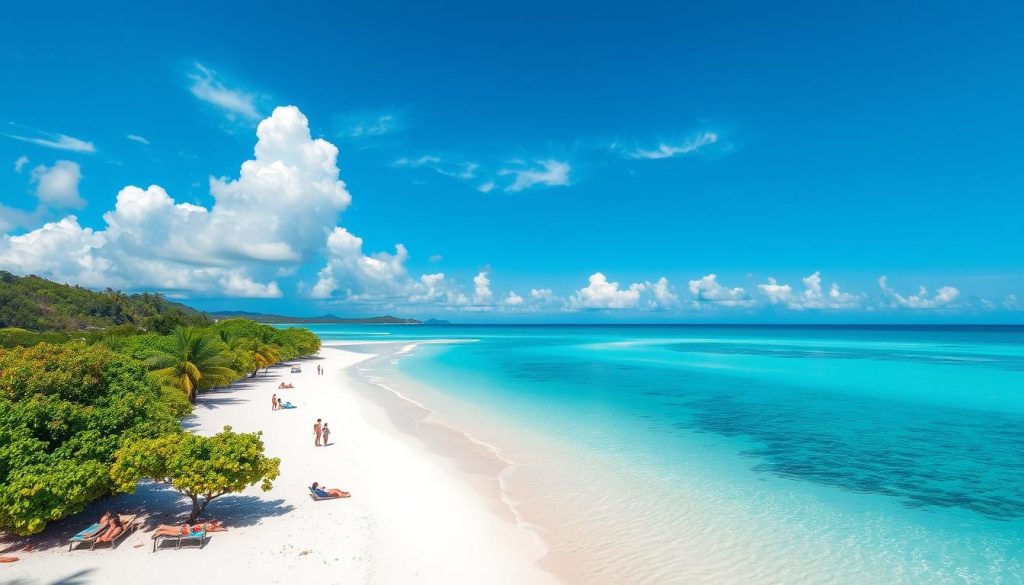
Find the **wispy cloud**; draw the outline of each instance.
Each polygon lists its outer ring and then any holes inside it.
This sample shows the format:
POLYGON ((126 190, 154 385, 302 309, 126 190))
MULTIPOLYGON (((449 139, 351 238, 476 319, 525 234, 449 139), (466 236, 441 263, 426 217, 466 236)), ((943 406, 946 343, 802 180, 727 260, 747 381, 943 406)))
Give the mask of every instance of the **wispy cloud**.
POLYGON ((377 137, 392 134, 401 130, 404 126, 402 118, 398 113, 370 113, 362 112, 350 114, 342 117, 337 123, 340 128, 340 132, 343 137, 354 139, 377 137))
POLYGON ((127 134, 126 139, 147 145, 151 144, 149 140, 142 136, 134 134, 127 134))
POLYGON ((677 156, 689 154, 697 151, 704 147, 718 142, 719 136, 713 132, 705 132, 692 138, 676 144, 671 144, 663 142, 659 144, 656 148, 650 149, 637 148, 623 152, 627 158, 652 160, 670 158, 677 156))
POLYGON ((193 83, 190 88, 191 93, 197 98, 220 108, 233 120, 237 115, 250 120, 258 120, 261 116, 255 104, 256 95, 239 89, 229 88, 217 77, 216 73, 199 63, 195 63, 195 69, 189 76, 193 83))
POLYGON ((96 151, 94 143, 63 134, 38 131, 41 136, 26 136, 7 134, 7 136, 13 139, 49 148, 84 153, 93 153, 96 151))
POLYGON ((503 176, 510 175, 514 177, 513 182, 504 189, 508 192, 518 192, 538 185, 555 186, 563 186, 568 185, 570 181, 569 176, 571 168, 568 162, 553 160, 536 161, 541 167, 518 169, 500 169, 497 174, 503 176))
POLYGON ((14 173, 20 173, 24 167, 29 161, 29 157, 22 155, 15 160, 14 167, 14 173))
POLYGON ((442 175, 462 180, 467 180, 475 178, 480 165, 474 162, 449 161, 433 155, 427 155, 417 158, 400 158, 393 162, 391 166, 403 168, 419 168, 423 167, 428 168, 442 175))

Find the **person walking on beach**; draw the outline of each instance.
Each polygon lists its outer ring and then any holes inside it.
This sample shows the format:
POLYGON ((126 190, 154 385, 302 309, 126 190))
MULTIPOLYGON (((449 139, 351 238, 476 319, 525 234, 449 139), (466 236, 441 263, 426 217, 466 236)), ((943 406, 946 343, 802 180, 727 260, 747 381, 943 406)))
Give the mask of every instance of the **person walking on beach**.
POLYGON ((323 446, 329 446, 329 436, 331 432, 328 427, 328 423, 325 422, 322 428, 323 446))
POLYGON ((277 410, 278 406, 278 400, 275 393, 272 397, 272 410, 277 410))
POLYGON ((313 428, 315 436, 315 446, 321 446, 322 428, 321 421, 322 420, 318 418, 315 423, 313 428))

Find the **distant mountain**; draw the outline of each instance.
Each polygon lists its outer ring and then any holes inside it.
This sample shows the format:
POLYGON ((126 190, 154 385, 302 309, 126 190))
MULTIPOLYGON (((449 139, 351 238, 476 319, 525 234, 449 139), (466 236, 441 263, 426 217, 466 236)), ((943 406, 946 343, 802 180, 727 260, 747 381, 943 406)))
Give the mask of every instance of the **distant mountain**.
POLYGON ((20 276, 0 270, 0 328, 18 328, 34 331, 75 331, 104 328, 120 325, 130 325, 144 329, 162 331, 172 329, 176 325, 202 325, 208 323, 205 314, 185 305, 171 301, 157 293, 127 294, 109 288, 99 292, 80 287, 57 283, 34 275, 20 276))
POLYGON ((390 316, 383 316, 364 318, 344 318, 329 314, 315 317, 299 317, 239 311, 219 311, 210 313, 210 317, 217 320, 235 318, 242 318, 270 324, 291 323, 301 324, 320 323, 343 324, 420 324, 420 320, 401 318, 390 316))

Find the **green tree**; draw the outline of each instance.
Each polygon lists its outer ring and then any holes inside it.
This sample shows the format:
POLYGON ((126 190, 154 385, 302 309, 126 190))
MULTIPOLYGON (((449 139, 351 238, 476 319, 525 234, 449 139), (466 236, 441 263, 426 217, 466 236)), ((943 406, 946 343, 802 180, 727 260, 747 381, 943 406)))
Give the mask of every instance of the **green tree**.
POLYGON ((206 388, 229 383, 239 377, 238 373, 226 366, 228 358, 224 344, 208 333, 194 328, 185 328, 177 327, 174 332, 172 345, 147 360, 147 364, 154 370, 156 375, 184 392, 190 401, 194 402, 201 385, 206 388))
POLYGON ((113 492, 114 484, 109 475, 115 452, 128 442, 179 431, 175 410, 140 363, 100 345, 87 346, 80 342, 53 344, 44 342, 31 347, 19 347, 0 351, 0 529, 21 535, 40 533, 47 523, 81 511, 88 503, 113 492))
POLYGON ((261 433, 235 433, 226 425, 223 431, 210 438, 183 432, 137 441, 121 449, 111 470, 111 477, 120 491, 133 492, 139 480, 145 478, 166 483, 191 499, 192 507, 188 522, 195 522, 213 500, 227 494, 239 492, 259 482, 263 491, 269 491, 279 474, 280 459, 265 457, 261 433))

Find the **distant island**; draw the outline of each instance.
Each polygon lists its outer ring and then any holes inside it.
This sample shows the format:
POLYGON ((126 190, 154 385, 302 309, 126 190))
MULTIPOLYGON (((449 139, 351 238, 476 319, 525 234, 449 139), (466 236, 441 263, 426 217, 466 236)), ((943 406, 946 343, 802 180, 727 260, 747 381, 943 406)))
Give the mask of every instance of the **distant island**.
POLYGON ((237 318, 242 318, 269 324, 293 323, 298 324, 324 323, 337 324, 401 324, 416 325, 421 324, 420 320, 390 316, 382 316, 363 318, 344 318, 329 314, 312 317, 300 317, 239 311, 221 311, 208 313, 210 319, 219 320, 237 318))

